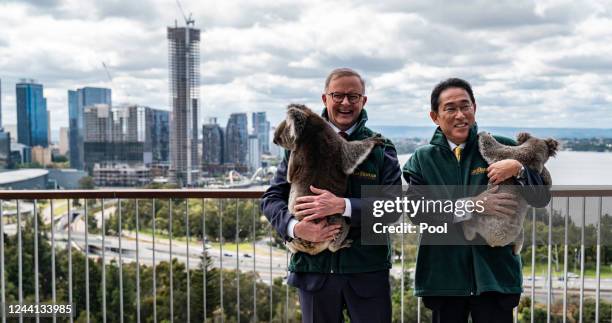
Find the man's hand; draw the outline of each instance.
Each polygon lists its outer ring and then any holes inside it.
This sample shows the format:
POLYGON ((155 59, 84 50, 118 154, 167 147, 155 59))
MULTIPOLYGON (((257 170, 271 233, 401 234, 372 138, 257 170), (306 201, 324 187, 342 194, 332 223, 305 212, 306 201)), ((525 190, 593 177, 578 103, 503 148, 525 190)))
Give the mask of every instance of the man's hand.
POLYGON ((326 221, 320 221, 317 223, 313 221, 307 221, 304 219, 296 224, 294 227, 294 236, 301 239, 312 242, 321 242, 333 239, 338 233, 340 231, 341 225, 338 224, 334 225, 328 225, 326 221))
POLYGON ((507 216, 512 216, 516 214, 516 210, 518 203, 514 198, 512 194, 508 193, 496 193, 500 186, 495 186, 488 190, 483 192, 477 196, 472 199, 476 203, 481 200, 483 201, 483 213, 487 215, 491 215, 500 216, 504 215, 507 216))
POLYGON ((499 184, 509 178, 518 174, 522 166, 521 163, 516 160, 512 159, 505 159, 494 163, 489 166, 487 170, 489 179, 489 182, 495 185, 499 184))
POLYGON ((345 207, 345 202, 344 198, 338 197, 326 190, 319 189, 311 185, 310 188, 312 192, 317 195, 304 196, 297 198, 295 208, 297 212, 295 215, 298 219, 304 217, 302 221, 310 221, 326 217, 327 216, 335 214, 340 214, 344 213, 345 207))

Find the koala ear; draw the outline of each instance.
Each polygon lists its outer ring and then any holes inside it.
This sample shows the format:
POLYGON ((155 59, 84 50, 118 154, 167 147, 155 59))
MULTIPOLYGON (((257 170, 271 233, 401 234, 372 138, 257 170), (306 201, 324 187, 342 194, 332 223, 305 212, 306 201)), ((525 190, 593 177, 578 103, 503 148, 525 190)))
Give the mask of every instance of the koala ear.
POLYGON ((287 114, 289 119, 293 125, 293 129, 296 137, 300 137, 304 129, 308 116, 305 109, 309 109, 302 105, 292 104, 288 106, 288 110, 287 114))
POLYGON ((559 144, 558 141, 552 138, 549 138, 545 140, 545 142, 548 148, 548 152, 550 157, 551 157, 555 156, 557 151, 558 151, 559 144))
POLYGON ((527 141, 531 136, 530 134, 525 132, 522 132, 517 135, 517 141, 518 145, 520 145, 527 141))
POLYGON ((289 104, 288 109, 296 109, 304 111, 308 110, 310 109, 306 106, 301 104, 289 104))

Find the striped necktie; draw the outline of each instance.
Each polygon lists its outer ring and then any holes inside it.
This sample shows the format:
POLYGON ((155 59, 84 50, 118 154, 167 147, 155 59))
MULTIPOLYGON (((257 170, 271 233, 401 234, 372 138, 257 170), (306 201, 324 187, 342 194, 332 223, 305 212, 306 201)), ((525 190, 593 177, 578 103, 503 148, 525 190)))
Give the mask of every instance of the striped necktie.
POLYGON ((461 160, 461 153, 463 149, 459 146, 456 146, 453 150, 453 152, 458 162, 459 161, 461 160))

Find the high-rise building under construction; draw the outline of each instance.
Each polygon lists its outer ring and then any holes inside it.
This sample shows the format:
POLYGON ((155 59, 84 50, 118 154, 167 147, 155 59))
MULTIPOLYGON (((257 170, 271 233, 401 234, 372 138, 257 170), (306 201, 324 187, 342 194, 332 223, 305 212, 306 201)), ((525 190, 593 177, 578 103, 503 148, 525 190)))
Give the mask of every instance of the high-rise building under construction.
POLYGON ((195 184, 199 175, 200 157, 198 153, 198 120, 200 73, 199 50, 200 30, 193 28, 193 20, 187 20, 187 25, 183 27, 168 27, 167 32, 169 55, 169 91, 172 108, 171 125, 171 139, 170 143, 171 151, 171 171, 177 183, 182 186, 190 186, 195 184))

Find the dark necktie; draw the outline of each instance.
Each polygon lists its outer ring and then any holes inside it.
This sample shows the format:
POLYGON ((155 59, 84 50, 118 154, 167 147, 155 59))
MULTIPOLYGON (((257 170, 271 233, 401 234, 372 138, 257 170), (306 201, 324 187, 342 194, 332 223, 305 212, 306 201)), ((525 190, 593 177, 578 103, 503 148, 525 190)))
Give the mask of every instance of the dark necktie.
POLYGON ((348 139, 349 135, 345 132, 343 131, 338 132, 338 134, 343 138, 348 141, 348 139))

